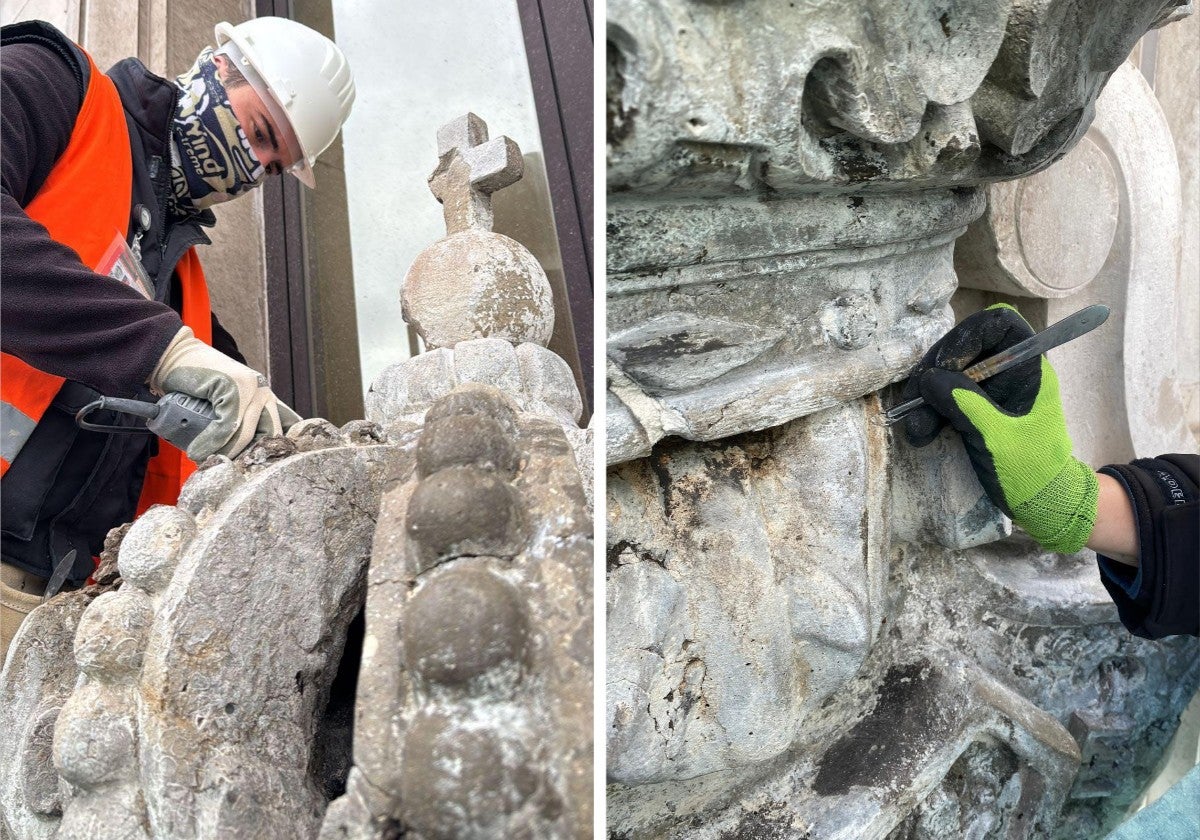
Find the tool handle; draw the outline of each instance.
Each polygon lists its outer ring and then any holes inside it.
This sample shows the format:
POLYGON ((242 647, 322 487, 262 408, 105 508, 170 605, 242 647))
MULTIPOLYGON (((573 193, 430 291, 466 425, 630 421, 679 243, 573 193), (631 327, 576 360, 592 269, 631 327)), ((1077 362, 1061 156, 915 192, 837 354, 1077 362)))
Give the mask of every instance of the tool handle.
POLYGON ((77 412, 75 418, 80 428, 91 431, 126 434, 137 433, 145 433, 147 429, 140 427, 103 425, 88 422, 85 418, 95 411, 107 410, 130 414, 150 420, 157 416, 159 410, 156 404, 139 400, 101 396, 96 400, 86 405, 77 412))
POLYGON ((166 395, 157 402, 157 416, 147 423, 147 429, 183 451, 204 431, 216 416, 215 410, 210 402, 201 398, 177 392, 166 395))
MULTIPOLYGON (((1107 306, 1096 304, 1078 311, 1043 330, 994 355, 967 368, 963 373, 974 382, 979 383, 1015 366, 1085 334, 1104 323, 1110 311, 1107 306)), ((898 421, 913 410, 925 404, 925 400, 921 396, 893 407, 885 413, 885 422, 890 425, 898 421)))

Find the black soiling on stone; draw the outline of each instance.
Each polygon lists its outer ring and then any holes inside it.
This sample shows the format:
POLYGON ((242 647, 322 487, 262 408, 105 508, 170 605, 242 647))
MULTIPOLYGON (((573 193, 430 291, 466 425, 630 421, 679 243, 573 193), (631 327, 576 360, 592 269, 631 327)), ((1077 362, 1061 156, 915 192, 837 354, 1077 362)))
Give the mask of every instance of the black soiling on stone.
POLYGON ((672 478, 669 468, 670 458, 669 452, 661 451, 652 452, 647 460, 650 468, 654 473, 662 493, 665 518, 671 522, 674 509, 672 478))
POLYGON ((465 383, 436 401, 428 410, 425 417, 426 427, 447 417, 470 415, 481 415, 493 418, 500 423, 508 434, 516 434, 516 416, 506 397, 495 387, 480 383, 465 383))
POLYGON ((516 473, 521 460, 516 445, 502 423, 493 417, 484 415, 456 415, 440 418, 426 425, 418 443, 416 454, 418 476, 425 478, 443 469, 455 466, 474 466, 495 471, 510 481, 516 473))
POLYGON ((808 840, 812 835, 807 829, 799 834, 792 824, 792 817, 785 802, 776 801, 766 803, 759 809, 753 812, 744 810, 736 826, 720 834, 717 840, 808 840))
POLYGON ((627 61, 623 52, 617 44, 610 40, 606 42, 606 62, 607 66, 606 91, 606 142, 617 147, 632 134, 634 127, 634 117, 638 110, 633 107, 626 108, 623 99, 627 61))
POLYGON ((638 346, 622 349, 627 365, 643 365, 686 356, 697 356, 707 353, 736 346, 713 336, 703 336, 695 339, 688 330, 657 337, 638 346))
POLYGON ((521 503, 515 488, 495 473, 472 466, 457 466, 441 470, 420 482, 409 501, 407 530, 409 537, 418 543, 421 571, 454 558, 469 555, 511 556, 519 548, 518 535, 521 503))
POLYGON ((877 701, 873 710, 827 750, 821 759, 812 790, 821 795, 841 795, 856 785, 872 788, 886 787, 895 783, 897 790, 904 790, 927 750, 934 749, 928 733, 943 731, 954 722, 947 719, 956 711, 955 698, 941 689, 940 681, 925 659, 916 663, 890 668, 877 691, 877 701))
POLYGON ((531 644, 529 620, 519 591, 502 578, 480 568, 459 566, 428 582, 408 603, 405 661, 410 672, 430 682, 464 686, 474 679, 490 671, 510 666, 524 668, 531 644))
MULTIPOLYGON (((355 698, 365 635, 365 612, 361 607, 348 627, 345 645, 330 689, 328 703, 320 713, 315 730, 315 738, 307 775, 329 802, 344 794, 352 761, 353 726, 355 698)), ((301 671, 297 673, 297 690, 303 692, 303 686, 309 682, 301 671)))
POLYGON ((614 544, 608 547, 606 554, 606 570, 609 574, 620 566, 619 557, 627 550, 632 551, 639 561, 650 562, 666 569, 665 559, 655 555, 650 551, 636 542, 628 540, 620 540, 614 544))

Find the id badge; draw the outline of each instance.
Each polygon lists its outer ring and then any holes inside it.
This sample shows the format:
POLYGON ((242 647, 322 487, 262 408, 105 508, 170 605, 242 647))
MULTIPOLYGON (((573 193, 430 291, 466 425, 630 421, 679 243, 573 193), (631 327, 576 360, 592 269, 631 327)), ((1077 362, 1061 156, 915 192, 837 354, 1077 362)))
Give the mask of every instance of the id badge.
POLYGON ((141 294, 147 299, 153 299, 152 284, 141 263, 121 234, 117 232, 116 236, 96 267, 97 272, 111 277, 128 286, 141 294))

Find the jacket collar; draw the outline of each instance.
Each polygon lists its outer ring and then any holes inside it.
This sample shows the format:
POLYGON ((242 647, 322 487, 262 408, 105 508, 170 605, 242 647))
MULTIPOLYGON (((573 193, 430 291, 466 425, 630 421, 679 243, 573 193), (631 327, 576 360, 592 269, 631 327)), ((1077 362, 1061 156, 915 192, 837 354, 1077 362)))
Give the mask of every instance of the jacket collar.
MULTIPOLYGON (((158 166, 151 166, 151 176, 154 182, 156 197, 160 206, 167 207, 167 193, 170 188, 170 148, 172 123, 179 92, 174 83, 150 71, 139 59, 130 57, 118 62, 106 74, 114 82, 126 112, 131 131, 137 130, 143 153, 143 159, 148 161, 158 157, 158 166)), ((215 225, 216 218, 210 209, 179 220, 192 222, 208 227, 215 225)))

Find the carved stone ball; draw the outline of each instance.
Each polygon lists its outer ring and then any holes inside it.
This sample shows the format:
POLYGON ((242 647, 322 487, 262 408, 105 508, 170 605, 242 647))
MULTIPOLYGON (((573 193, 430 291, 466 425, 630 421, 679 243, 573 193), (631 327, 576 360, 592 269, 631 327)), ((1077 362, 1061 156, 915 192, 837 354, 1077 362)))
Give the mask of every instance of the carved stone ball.
POLYGON ((481 568, 457 568, 438 575, 417 592, 409 603, 406 619, 405 659, 409 670, 433 682, 456 685, 465 683, 491 669, 523 661, 528 646, 529 628, 522 602, 511 584, 481 568))
POLYGON ((408 504, 407 529, 409 536, 416 544, 418 573, 447 560, 466 555, 509 557, 517 553, 521 545, 519 531, 519 499, 513 487, 494 473, 475 467, 462 466, 444 469, 420 482, 408 504))
POLYGON ((502 338, 514 343, 531 342, 544 346, 549 342, 553 328, 554 316, 551 289, 544 271, 534 256, 521 244, 504 235, 480 230, 469 230, 454 234, 436 242, 420 253, 406 275, 402 295, 403 318, 416 329, 430 348, 450 347, 460 341, 487 337, 502 338))
MULTIPOLYGON (((93 681, 83 681, 65 702, 55 725, 52 745, 53 763, 59 775, 73 786, 89 789, 113 780, 137 778, 137 739, 134 721, 137 713, 134 699, 129 689, 118 689, 93 681)), ((56 836, 62 837, 66 832, 60 832, 56 836)))
POLYGON ((426 477, 442 469, 455 466, 474 466, 495 472, 509 480, 515 475, 519 462, 519 454, 513 441, 499 421, 487 416, 459 415, 440 419, 426 425, 416 451, 418 476, 426 477))
POLYGON ((517 811, 539 787, 540 776, 515 733, 508 732, 504 735, 475 721, 462 719, 433 711, 417 718, 409 729, 402 750, 402 768, 399 798, 405 805, 405 820, 415 833, 428 840, 448 840, 505 836, 505 817, 517 811))
POLYGON ((149 599, 140 591, 123 588, 119 590, 102 594, 89 605, 80 618, 74 641, 74 655, 79 668, 84 673, 100 681, 115 681, 139 672, 154 612, 149 599))
POLYGON ((488 384, 471 382, 462 384, 450 393, 438 399, 428 410, 425 415, 425 424, 431 424, 443 418, 463 415, 467 416, 482 415, 490 417, 498 421, 508 436, 515 436, 517 427, 516 416, 512 401, 500 390, 488 384))
POLYGON ((154 506, 137 519, 122 542, 118 557, 118 568, 125 581, 151 594, 161 593, 170 582, 183 551, 195 535, 196 525, 192 515, 182 508, 168 506, 154 506))

